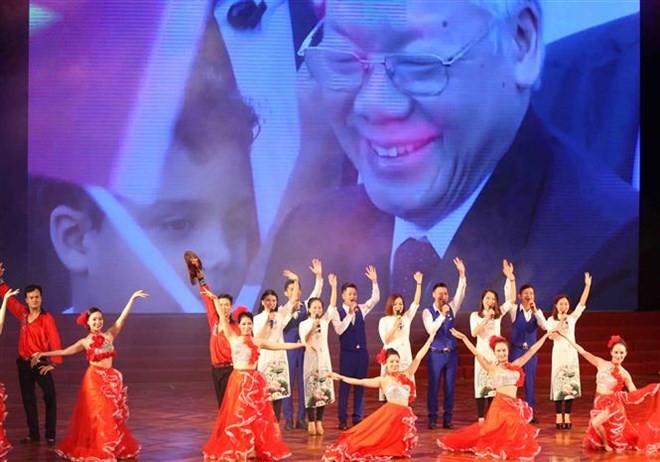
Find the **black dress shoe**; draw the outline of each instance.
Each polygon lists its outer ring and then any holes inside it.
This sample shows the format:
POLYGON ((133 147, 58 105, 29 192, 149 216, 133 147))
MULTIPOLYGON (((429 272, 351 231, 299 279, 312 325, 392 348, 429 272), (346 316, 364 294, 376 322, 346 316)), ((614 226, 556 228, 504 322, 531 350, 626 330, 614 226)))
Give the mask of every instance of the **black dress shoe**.
POLYGON ((289 431, 293 429, 293 424, 291 420, 286 420, 284 427, 285 432, 286 431, 289 431))
POLYGON ((33 438, 29 436, 27 436, 19 441, 20 444, 28 444, 37 443, 41 440, 38 438, 33 438))
POLYGON ((556 429, 562 429, 564 428, 564 424, 562 423, 556 423, 556 429))
POLYGON ((443 424, 443 428, 446 429, 453 429, 455 428, 452 422, 444 422, 443 424))
POLYGON ((356 420, 352 422, 352 425, 355 426, 359 424, 362 420, 361 418, 360 420, 356 420))
POLYGON ((570 422, 568 423, 564 423, 563 426, 564 429, 568 429, 568 430, 572 429, 572 423, 570 422))
POLYGON ((295 428, 298 429, 307 429, 307 425, 304 421, 300 420, 297 420, 296 425, 295 423, 295 428))
POLYGON ((55 447, 56 445, 56 440, 54 439, 47 439, 46 442, 48 447, 51 448, 55 447))
POLYGON ((437 423, 433 421, 432 421, 428 423, 428 429, 429 429, 433 430, 437 428, 437 423))
POLYGON ((348 424, 345 422, 340 422, 338 426, 338 429, 341 430, 347 430, 348 428, 348 424))

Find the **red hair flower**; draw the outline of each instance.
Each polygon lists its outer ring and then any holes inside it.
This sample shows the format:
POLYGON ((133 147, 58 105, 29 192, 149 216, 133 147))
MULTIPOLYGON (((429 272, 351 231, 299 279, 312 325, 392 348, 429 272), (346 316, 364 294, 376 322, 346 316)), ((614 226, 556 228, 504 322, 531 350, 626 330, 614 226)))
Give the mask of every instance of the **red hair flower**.
POLYGON ((617 335, 612 335, 609 340, 607 344, 608 349, 612 349, 615 345, 623 340, 621 336, 617 335))
POLYGON ((239 317, 242 313, 246 313, 250 311, 244 306, 238 306, 235 310, 232 315, 232 319, 236 322, 238 322, 239 317))
POLYGON ((386 362, 387 356, 387 352, 384 348, 380 350, 380 351, 376 357, 376 361, 377 360, 379 364, 384 365, 386 362))
POLYGON ((77 316, 76 323, 81 326, 87 326, 88 321, 89 317, 89 313, 86 311, 77 316))
POLYGON ((490 348, 494 350, 496 344, 501 342, 505 342, 506 343, 507 341, 505 337, 493 335, 489 339, 489 344, 490 348))

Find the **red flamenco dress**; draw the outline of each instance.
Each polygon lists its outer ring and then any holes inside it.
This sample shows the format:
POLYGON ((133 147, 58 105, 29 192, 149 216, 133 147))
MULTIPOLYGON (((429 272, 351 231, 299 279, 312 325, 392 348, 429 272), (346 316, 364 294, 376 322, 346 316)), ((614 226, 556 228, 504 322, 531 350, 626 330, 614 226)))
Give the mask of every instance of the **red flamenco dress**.
MULTIPOLYGON (((598 372, 596 378, 597 384, 603 386, 613 392, 609 394, 595 393, 593 408, 590 413, 592 419, 605 411, 609 412, 609 416, 603 425, 608 445, 616 452, 631 450, 649 453, 657 453, 660 449, 660 383, 651 384, 632 392, 623 392, 624 381, 618 366, 612 366, 598 372)), ((603 450, 604 446, 602 439, 593 426, 590 421, 586 435, 583 441, 583 447, 590 449, 603 450)))
POLYGON ((128 429, 126 423, 129 416, 129 411, 126 403, 127 395, 120 372, 111 367, 106 368, 91 364, 117 355, 110 340, 99 334, 92 336, 91 348, 86 352, 90 364, 83 378, 77 402, 65 437, 56 448, 56 453, 67 460, 91 462, 110 462, 137 456, 140 450, 140 446, 128 429))
POLYGON ((224 397, 211 436, 203 448, 204 460, 237 461, 252 457, 265 461, 280 460, 290 456, 291 452, 284 443, 279 425, 276 421, 274 411, 268 395, 266 377, 255 369, 259 355, 258 348, 253 342, 251 336, 233 336, 230 340, 234 369, 229 377, 224 397))
MULTIPOLYGON (((385 461, 394 458, 405 458, 409 457, 418 440, 415 423, 417 419, 410 407, 387 402, 364 420, 347 431, 342 432, 337 442, 327 448, 322 460, 326 462, 334 461, 339 462, 349 461, 362 462, 370 462, 385 461)), ((388 401, 404 399, 411 401, 415 399, 415 383, 404 374, 398 373, 393 375, 398 381, 394 384, 389 386, 383 390, 385 396, 388 401)))
POLYGON ((4 461, 8 453, 12 447, 6 435, 4 425, 5 419, 7 414, 5 406, 5 402, 7 397, 5 391, 4 384, 0 383, 0 461, 4 461))
MULTIPOLYGON (((541 451, 536 438, 539 430, 529 423, 533 416, 533 410, 526 402, 518 398, 514 398, 497 392, 483 422, 477 422, 467 427, 452 432, 438 439, 438 444, 443 450, 469 452, 473 453, 479 457, 532 459, 541 451)), ((520 367, 506 363, 500 365, 500 370, 492 379, 495 388, 513 385, 522 386, 524 382, 524 373, 520 367)))

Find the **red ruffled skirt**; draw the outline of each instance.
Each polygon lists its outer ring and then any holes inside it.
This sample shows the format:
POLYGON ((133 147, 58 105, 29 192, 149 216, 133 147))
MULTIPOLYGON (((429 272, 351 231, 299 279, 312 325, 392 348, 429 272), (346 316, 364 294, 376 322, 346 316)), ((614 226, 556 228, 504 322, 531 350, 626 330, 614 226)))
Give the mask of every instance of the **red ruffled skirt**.
MULTIPOLYGON (((654 453, 660 449, 660 383, 648 385, 633 392, 618 392, 607 395, 596 393, 593 408, 591 412, 591 420, 606 410, 610 414, 603 426, 609 446, 617 452, 632 450, 654 453)), ((583 446, 588 449, 602 450, 604 446, 603 442, 590 421, 586 436, 583 441, 583 446)))
POLYGON ((464 428, 452 432, 438 439, 438 444, 443 450, 471 452, 480 457, 533 459, 539 452, 540 448, 536 439, 539 430, 529 423, 533 416, 533 411, 528 404, 520 399, 507 396, 503 394, 496 394, 483 422, 478 422, 464 428))
POLYGON ((204 459, 227 461, 241 460, 254 455, 260 460, 279 460, 290 456, 291 452, 284 443, 279 425, 276 421, 272 405, 268 398, 266 379, 263 374, 255 370, 240 370, 234 369, 229 378, 225 394, 211 436, 203 448, 204 459))
POLYGON ((322 460, 327 462, 332 461, 342 462, 347 461, 371 462, 388 460, 394 457, 410 457, 412 449, 416 446, 418 439, 415 423, 417 419, 410 407, 388 403, 384 405, 357 425, 346 431, 342 432, 337 442, 327 448, 322 460))
POLYGON ((6 435, 4 424, 7 414, 6 410, 5 403, 7 397, 5 391, 4 384, 0 383, 0 460, 4 460, 7 454, 12 447, 6 435))
POLYGON ((126 401, 127 395, 120 372, 113 368, 104 368, 90 365, 84 374, 77 402, 65 437, 56 448, 57 454, 68 460, 103 462, 134 457, 140 452, 140 446, 127 428, 126 423, 129 417, 129 412, 126 401))

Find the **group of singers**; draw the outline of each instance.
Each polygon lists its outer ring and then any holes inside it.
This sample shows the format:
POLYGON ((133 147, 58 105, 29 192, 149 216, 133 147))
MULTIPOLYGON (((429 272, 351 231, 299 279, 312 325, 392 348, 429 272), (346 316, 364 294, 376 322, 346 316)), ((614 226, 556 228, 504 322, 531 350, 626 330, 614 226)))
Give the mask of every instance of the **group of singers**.
MULTIPOLYGON (((595 399, 583 445, 588 448, 609 451, 657 451, 660 441, 660 384, 650 384, 638 390, 622 364, 629 347, 620 336, 612 336, 607 344, 612 358, 602 359, 588 352, 575 342, 575 325, 585 308, 592 281, 590 273, 584 274, 584 290, 573 312, 567 294, 556 295, 549 318, 536 307, 532 285, 523 285, 517 292, 513 264, 503 261, 505 303, 500 304, 498 293, 491 289, 483 290, 478 309, 470 315, 470 336, 477 339, 474 345, 466 334, 455 329, 455 320, 467 288, 465 264, 458 257, 454 261, 460 281, 452 299, 445 282, 433 285, 433 305, 421 311, 428 339, 413 357, 410 340, 411 324, 420 306, 423 276, 419 271, 412 276, 417 288, 408 308, 402 294, 390 294, 377 330, 384 346, 376 358, 381 365, 379 376, 367 378, 369 363, 365 318, 380 300, 376 268, 368 266, 364 274, 372 283, 371 298, 359 304, 356 284, 347 281, 339 290, 336 275, 327 275, 332 292, 327 307, 320 297, 324 281, 321 261, 313 260, 310 267, 316 278, 310 297, 302 302, 298 275, 284 270, 286 303, 280 304, 275 290, 264 290, 256 316, 243 307, 234 308, 230 294, 215 294, 205 281, 201 258, 189 250, 184 256, 192 284, 198 283, 209 321, 212 374, 218 405, 214 428, 202 451, 206 460, 243 460, 255 456, 261 460, 280 460, 292 454, 284 442, 279 422, 284 412, 284 429, 305 428, 310 435, 324 435, 323 419, 325 407, 335 401, 335 381, 339 381, 338 415, 340 438, 325 449, 324 461, 385 460, 394 457, 410 457, 418 439, 415 415, 408 404, 416 397, 415 372, 426 355, 428 371, 428 429, 437 429, 439 413, 439 386, 444 381, 442 427, 453 430, 454 387, 459 339, 475 357, 474 380, 477 420, 473 425, 446 433, 436 441, 443 451, 469 451, 479 456, 533 458, 540 450, 536 439, 534 391, 537 352, 549 337, 553 341, 550 398, 556 405, 556 429, 570 429, 572 400, 581 395, 578 353, 597 369, 595 399), (383 405, 363 420, 364 388, 377 388, 383 405), (339 372, 334 371, 327 339, 330 325, 339 337, 339 372), (501 319, 508 314, 513 322, 510 341, 500 336, 501 319), (649 408, 640 421, 625 412, 628 405, 649 408), (350 430, 348 408, 351 388, 354 396, 350 430), (524 386, 527 402, 516 397, 518 388, 524 386), (297 414, 294 410, 293 387, 297 387, 297 414), (539 327, 546 332, 537 339, 539 327)), ((25 306, 16 297, 19 291, 3 283, 4 267, 0 262, 0 334, 7 309, 21 321, 18 364, 20 388, 30 432, 22 443, 39 442, 35 384, 43 390, 46 404, 46 441, 62 457, 69 460, 115 460, 138 456, 140 446, 127 428, 128 408, 121 373, 112 367, 114 341, 137 299, 149 296, 140 289, 133 294, 113 326, 103 331, 103 314, 99 308, 90 308, 76 319, 88 331, 86 336, 62 350, 53 317, 41 309, 41 287, 32 284, 25 289, 25 306), (65 438, 55 443, 55 393, 51 373, 63 356, 85 352, 89 363, 65 438)), ((4 430, 4 388, 0 383, 0 461, 12 449, 4 430)))

